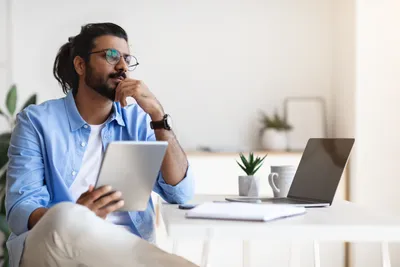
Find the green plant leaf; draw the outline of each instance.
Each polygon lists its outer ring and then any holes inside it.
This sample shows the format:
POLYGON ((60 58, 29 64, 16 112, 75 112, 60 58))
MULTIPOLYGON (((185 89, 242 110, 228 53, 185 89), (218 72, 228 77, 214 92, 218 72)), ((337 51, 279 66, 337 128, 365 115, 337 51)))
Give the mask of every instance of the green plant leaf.
POLYGON ((4 134, 0 134, 0 169, 8 162, 8 158, 7 154, 9 146, 11 135, 11 133, 2 133, 4 134))
POLYGON ((9 142, 11 138, 11 132, 6 132, 8 133, 4 133, 0 134, 0 142, 5 142, 9 143, 9 142))
POLYGON ((257 165, 262 164, 267 155, 266 154, 263 158, 257 157, 256 161, 255 162, 256 167, 257 165))
POLYGON ((37 95, 35 94, 33 94, 24 104, 21 109, 21 111, 27 107, 32 104, 36 104, 37 100, 37 95))
POLYGON ((243 154, 244 153, 239 153, 243 165, 242 165, 237 161, 236 161, 239 165, 246 173, 248 175, 254 175, 262 165, 264 160, 267 156, 269 154, 267 154, 263 157, 255 156, 253 152, 249 152, 249 155, 247 159, 243 154))
POLYGON ((240 157, 243 163, 247 170, 249 168, 249 164, 247 160, 243 154, 240 154, 240 157))
POLYGON ((17 95, 17 90, 16 85, 12 85, 10 89, 7 94, 6 102, 6 106, 10 115, 14 115, 16 109, 17 95))
MULTIPOLYGON (((10 230, 8 226, 7 219, 6 221, 6 216, 2 214, 0 214, 0 231, 3 233, 8 237, 9 233, 10 235, 10 230)), ((3 206, 3 203, 2 204, 3 206)))
POLYGON ((254 170, 252 175, 254 175, 262 165, 261 165, 256 168, 254 170))
POLYGON ((5 189, 6 179, 7 172, 8 171, 4 172, 2 176, 0 178, 0 185, 2 186, 2 190, 1 188, 0 193, 3 189, 4 187, 5 189))
POLYGON ((262 161, 267 157, 268 153, 262 158, 261 162, 262 161))
POLYGON ((0 205, 1 203, 0 212, 0 216, 6 216, 5 200, 5 187, 3 187, 1 191, 1 197, 2 195, 1 200, 2 198, 0 205))
POLYGON ((238 162, 236 161, 242 170, 248 175, 247 169, 238 162))
POLYGON ((7 156, 9 146, 9 142, 0 142, 0 170, 8 161, 8 154, 7 156))

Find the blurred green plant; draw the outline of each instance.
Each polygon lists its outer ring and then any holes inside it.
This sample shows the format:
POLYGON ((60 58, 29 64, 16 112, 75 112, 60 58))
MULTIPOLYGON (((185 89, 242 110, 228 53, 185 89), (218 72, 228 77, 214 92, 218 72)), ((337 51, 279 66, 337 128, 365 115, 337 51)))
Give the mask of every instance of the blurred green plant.
MULTIPOLYGON (((2 245, 3 249, 3 254, 0 258, 3 262, 3 267, 9 267, 9 258, 8 251, 6 246, 6 242, 10 234, 10 231, 7 222, 6 218, 5 201, 5 195, 6 187, 5 189, 7 171, 8 163, 8 156, 7 154, 10 142, 12 132, 15 126, 16 121, 17 93, 17 89, 16 85, 12 85, 7 92, 5 105, 7 113, 0 109, 0 115, 4 117, 7 120, 9 128, 6 132, 0 134, 0 197, 1 201, 0 210, 0 231, 4 234, 5 238, 2 245)), ((37 100, 37 95, 33 93, 24 104, 20 110, 21 111, 31 104, 36 104, 37 100)))
POLYGON ((241 153, 239 154, 241 159, 242 164, 237 161, 236 160, 237 163, 245 173, 249 176, 253 176, 258 170, 262 165, 265 158, 268 154, 266 155, 262 158, 257 156, 255 158, 253 152, 250 152, 248 158, 247 158, 241 153))
POLYGON ((266 129, 271 129, 271 128, 275 129, 279 131, 288 131, 292 129, 292 127, 286 120, 286 119, 278 115, 278 113, 275 109, 274 115, 270 116, 265 113, 261 111, 260 112, 261 116, 260 120, 263 125, 262 129, 260 130, 262 131, 266 129))

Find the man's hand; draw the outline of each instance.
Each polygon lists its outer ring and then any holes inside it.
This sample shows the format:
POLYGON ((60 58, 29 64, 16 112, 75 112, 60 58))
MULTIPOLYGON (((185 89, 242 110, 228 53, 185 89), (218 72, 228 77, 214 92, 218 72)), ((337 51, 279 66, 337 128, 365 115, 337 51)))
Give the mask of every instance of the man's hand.
POLYGON ((29 230, 33 228, 34 226, 41 218, 46 213, 48 209, 43 207, 42 208, 38 208, 31 213, 28 220, 28 228, 29 230))
POLYGON ((119 209, 124 205, 124 201, 121 198, 121 192, 117 191, 112 193, 112 188, 109 186, 104 186, 94 190, 94 186, 90 185, 89 190, 81 195, 76 203, 87 207, 94 212, 98 216, 105 219, 108 214, 119 209))
POLYGON ((147 113, 148 113, 153 120, 161 120, 164 114, 163 108, 159 102, 142 81, 126 78, 118 84, 117 89, 116 87, 115 101, 120 102, 121 106, 124 107, 127 105, 126 98, 129 97, 133 97, 141 108, 147 113))

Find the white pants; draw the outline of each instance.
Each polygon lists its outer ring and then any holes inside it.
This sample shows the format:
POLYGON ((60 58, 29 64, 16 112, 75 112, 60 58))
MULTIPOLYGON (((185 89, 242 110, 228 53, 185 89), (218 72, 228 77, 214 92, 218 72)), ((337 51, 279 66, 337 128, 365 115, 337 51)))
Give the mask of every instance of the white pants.
POLYGON ((196 265, 179 256, 168 253, 122 228, 100 218, 87 208, 77 204, 65 202, 56 205, 49 210, 45 214, 33 228, 27 237, 20 267, 58 267, 56 266, 69 267, 85 266, 92 267, 148 266, 155 267, 161 266, 168 267, 173 266, 192 267, 196 265))

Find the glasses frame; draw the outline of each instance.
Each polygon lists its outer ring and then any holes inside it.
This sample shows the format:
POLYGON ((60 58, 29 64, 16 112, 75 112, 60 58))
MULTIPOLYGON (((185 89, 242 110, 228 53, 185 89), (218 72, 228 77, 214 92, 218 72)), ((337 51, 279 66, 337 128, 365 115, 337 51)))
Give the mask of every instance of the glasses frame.
POLYGON ((121 61, 121 58, 124 58, 125 63, 127 63, 125 57, 130 56, 130 57, 135 59, 136 60, 136 64, 131 65, 127 64, 128 66, 128 71, 132 71, 136 69, 136 68, 139 64, 139 63, 136 57, 132 55, 127 54, 127 55, 122 54, 121 52, 113 48, 108 48, 100 50, 89 52, 88 55, 105 52, 107 54, 107 51, 114 50, 118 52, 119 54, 119 58, 118 62, 114 63, 109 61, 106 54, 105 57, 106 61, 110 64, 115 66, 116 65, 121 61))

